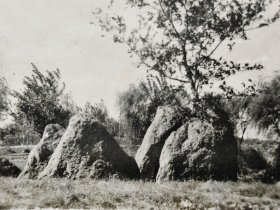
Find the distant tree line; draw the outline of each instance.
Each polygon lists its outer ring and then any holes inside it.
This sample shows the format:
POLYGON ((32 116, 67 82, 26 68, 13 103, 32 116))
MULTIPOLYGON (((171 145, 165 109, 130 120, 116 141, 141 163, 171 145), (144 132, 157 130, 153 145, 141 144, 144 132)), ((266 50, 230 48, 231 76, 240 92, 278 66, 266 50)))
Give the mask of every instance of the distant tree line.
MULTIPOLYGON (((265 132, 269 137, 275 135, 280 139, 280 75, 276 75, 269 81, 260 81, 257 85, 250 87, 254 89, 254 94, 247 94, 246 92, 242 95, 226 98, 221 95, 208 95, 208 102, 205 96, 206 103, 206 107, 211 103, 216 103, 227 113, 228 113, 236 131, 236 136, 239 136, 242 143, 245 133, 249 126, 255 127, 260 132, 265 132)), ((173 104, 173 106, 177 106, 182 103, 187 103, 188 99, 186 97, 184 102, 177 103, 173 96, 171 95, 175 93, 167 87, 159 87, 158 85, 141 82, 138 86, 133 85, 119 96, 119 104, 121 112, 120 123, 124 126, 124 130, 126 134, 137 138, 142 139, 147 129, 151 123, 155 115, 157 108, 160 106, 173 104)), ((177 93, 180 97, 184 97, 183 93, 177 93)))
MULTIPOLYGON (((82 107, 78 107, 64 90, 66 85, 60 82, 61 75, 59 70, 51 71, 47 71, 46 75, 42 74, 33 63, 32 75, 23 79, 24 88, 22 92, 16 91, 11 91, 8 87, 7 81, 2 77, 0 80, 0 115, 3 120, 8 114, 14 118, 12 123, 0 129, 0 139, 1 143, 6 145, 17 144, 36 144, 40 139, 46 125, 56 123, 62 126, 67 127, 69 120, 73 115, 77 114, 95 119, 105 126, 109 132, 124 144, 140 144, 147 130, 154 118, 158 107, 168 105, 175 106, 179 106, 184 103, 188 103, 188 99, 187 94, 183 91, 176 91, 168 85, 164 77, 148 78, 137 85, 132 85, 118 96, 117 103, 120 113, 119 119, 117 120, 109 116, 108 110, 103 100, 99 102, 92 104, 88 102, 82 107), (9 95, 13 96, 16 100, 13 109, 9 99, 9 95)), ((253 125, 260 131, 265 131, 270 134, 280 137, 280 107, 279 103, 280 99, 280 75, 272 78, 270 81, 262 82, 255 86, 255 94, 252 95, 246 94, 229 98, 214 96, 215 99, 229 115, 237 130, 241 135, 241 142, 248 126, 253 125)), ((213 96, 209 97, 209 101, 213 101, 213 96)))

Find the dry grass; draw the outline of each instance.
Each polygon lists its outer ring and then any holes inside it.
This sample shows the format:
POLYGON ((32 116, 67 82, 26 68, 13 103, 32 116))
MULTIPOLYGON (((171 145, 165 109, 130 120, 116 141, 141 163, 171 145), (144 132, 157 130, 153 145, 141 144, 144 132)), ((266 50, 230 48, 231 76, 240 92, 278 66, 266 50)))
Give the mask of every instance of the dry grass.
MULTIPOLYGON (((7 178, 0 178, 0 209, 17 208, 73 208, 84 209, 88 208, 101 209, 280 209, 280 184, 276 185, 268 185, 260 183, 224 182, 217 182, 211 181, 205 182, 191 181, 185 182, 151 183, 153 182, 111 180, 107 181, 103 180, 74 180, 60 179, 38 180, 31 180, 7 178)), ((5 156, 22 169, 25 163, 28 154, 21 153, 22 149, 18 149, 15 153, 6 152, 6 150, 0 150, 0 155, 5 156)))
POLYGON ((276 185, 267 185, 259 183, 252 184, 228 182, 225 183, 212 181, 204 182, 191 181, 187 182, 171 182, 159 184, 155 183, 136 181, 129 181, 111 180, 107 181, 101 180, 72 180, 60 179, 38 180, 23 180, 8 178, 0 178, 0 208, 4 209, 9 208, 73 208, 124 209, 152 209, 207 209, 211 208, 216 209, 258 209, 266 207, 271 207, 267 209, 276 209, 280 207, 280 186, 276 185))

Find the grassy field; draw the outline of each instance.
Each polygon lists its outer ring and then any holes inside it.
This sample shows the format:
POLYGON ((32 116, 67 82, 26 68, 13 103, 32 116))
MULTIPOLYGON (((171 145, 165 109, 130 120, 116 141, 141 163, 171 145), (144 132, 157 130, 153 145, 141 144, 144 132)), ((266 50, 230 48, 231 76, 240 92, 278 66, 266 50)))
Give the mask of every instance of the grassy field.
MULTIPOLYGON (((203 182, 194 181, 182 182, 155 183, 138 181, 102 180, 75 180, 59 179, 37 180, 31 180, 8 178, 0 178, 0 209, 19 208, 76 208, 83 209, 87 208, 102 209, 214 209, 280 209, 280 184, 276 185, 268 185, 260 183, 224 182, 217 182, 213 181, 203 182)), ((22 148, 0 149, 0 155, 9 159, 22 169, 24 166, 28 154, 22 152, 22 148)))
POLYGON ((252 184, 228 182, 213 182, 215 181, 201 182, 194 181, 182 182, 154 183, 137 181, 103 180, 69 180, 63 179, 35 180, 23 180, 8 178, 0 178, 0 208, 4 209, 11 208, 77 208, 126 209, 280 209, 280 185, 267 185, 259 183, 252 184))

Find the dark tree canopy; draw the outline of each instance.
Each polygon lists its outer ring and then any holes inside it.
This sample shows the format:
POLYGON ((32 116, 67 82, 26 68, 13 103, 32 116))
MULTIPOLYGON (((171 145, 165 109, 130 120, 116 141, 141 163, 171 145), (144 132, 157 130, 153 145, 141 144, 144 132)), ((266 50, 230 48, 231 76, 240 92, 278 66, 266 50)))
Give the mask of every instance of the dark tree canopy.
POLYGON ((156 73, 166 78, 172 88, 183 88, 191 97, 193 102, 199 101, 205 95, 205 90, 209 91, 213 84, 218 84, 226 96, 232 96, 238 94, 233 88, 227 85, 225 79, 230 76, 240 72, 251 70, 259 70, 263 68, 262 64, 239 63, 216 56, 215 53, 221 45, 227 45, 231 51, 237 39, 241 39, 246 40, 248 31, 264 27, 276 21, 279 17, 279 11, 268 17, 265 12, 273 2, 276 4, 278 0, 260 0, 256 1, 250 0, 232 0, 230 1, 212 0, 127 0, 126 4, 132 8, 138 8, 141 12, 134 18, 139 18, 137 27, 128 25, 124 15, 119 15, 111 16, 108 14, 104 16, 104 11, 98 10, 95 14, 97 19, 97 23, 106 31, 112 33, 115 41, 128 45, 129 53, 137 58, 139 62, 139 66, 144 66, 150 74, 156 73))
POLYGON ((46 75, 42 74, 34 64, 32 64, 32 75, 29 77, 25 77, 23 81, 24 86, 24 90, 21 92, 14 91, 13 95, 17 100, 16 105, 17 111, 13 114, 16 120, 18 120, 25 117, 28 123, 34 126, 35 131, 42 135, 46 125, 55 123, 59 124, 63 126, 67 126, 71 113, 63 108, 59 103, 59 99, 63 92, 65 86, 63 83, 63 87, 60 87, 60 83, 59 81, 61 76, 59 70, 53 71, 47 71, 46 75))

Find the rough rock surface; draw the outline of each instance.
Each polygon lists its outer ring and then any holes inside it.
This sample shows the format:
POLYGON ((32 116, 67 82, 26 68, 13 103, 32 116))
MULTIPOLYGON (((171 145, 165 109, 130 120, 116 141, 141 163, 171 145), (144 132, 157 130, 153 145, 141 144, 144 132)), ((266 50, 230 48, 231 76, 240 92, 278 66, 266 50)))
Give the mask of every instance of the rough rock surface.
POLYGON ((194 179, 201 180, 211 179, 220 180, 237 180, 237 144, 234 135, 233 130, 229 124, 220 122, 208 122, 197 119, 182 126, 176 131, 171 134, 164 145, 160 158, 160 167, 157 176, 157 181, 182 180, 194 179))
POLYGON ((141 175, 143 179, 148 179, 152 180, 156 178, 156 176, 159 166, 159 158, 164 144, 169 135, 175 130, 177 130, 182 124, 182 117, 179 112, 168 106, 163 107, 159 107, 156 113, 156 115, 152 123, 148 129, 145 135, 142 143, 136 154, 135 158, 137 163, 140 170, 141 175))
POLYGON ((239 168, 240 178, 245 181, 258 181, 271 182, 280 180, 280 142, 274 141, 262 141, 253 139, 255 140, 245 140, 241 145, 241 150, 239 153, 239 168))
POLYGON ((128 156, 121 148, 118 144, 115 139, 112 138, 103 126, 94 120, 80 117, 81 116, 75 116, 71 118, 69 125, 64 134, 55 151, 51 157, 47 166, 39 175, 39 179, 46 177, 65 177, 73 179, 86 178, 106 178, 117 175, 117 177, 131 179, 138 178, 139 174, 139 170, 134 159, 128 156))
POLYGON ((1 157, 0 158, 0 176, 11 177, 17 177, 20 173, 21 171, 15 164, 11 163, 8 159, 1 157))
POLYGON ((29 154, 27 162, 23 170, 19 176, 19 178, 25 178, 34 179, 38 178, 38 174, 45 168, 48 162, 50 157, 53 153, 59 142, 65 130, 64 128, 57 124, 53 124, 46 126, 43 136, 41 140, 32 150, 29 154))

